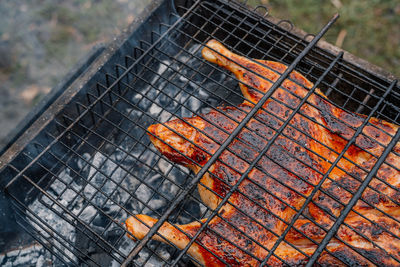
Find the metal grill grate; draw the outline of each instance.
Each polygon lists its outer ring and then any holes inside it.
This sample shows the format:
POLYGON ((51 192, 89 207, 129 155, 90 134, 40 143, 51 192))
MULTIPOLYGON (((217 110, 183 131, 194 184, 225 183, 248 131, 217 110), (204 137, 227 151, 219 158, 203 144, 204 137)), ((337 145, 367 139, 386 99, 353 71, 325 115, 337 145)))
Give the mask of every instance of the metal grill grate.
MULTIPOLYGON (((393 149, 400 137, 399 131, 394 135, 379 129, 390 138, 388 144, 380 144, 383 152, 378 156, 365 151, 374 158, 374 165, 369 168, 357 166, 367 174, 363 181, 338 164, 343 158, 356 165, 346 154, 350 146, 355 144, 357 136, 362 136, 364 127, 375 127, 368 121, 372 116, 400 125, 400 93, 395 81, 390 84, 342 59, 342 54, 334 55, 312 46, 330 26, 332 20, 311 43, 293 35, 281 27, 286 21, 276 25, 236 2, 220 1, 197 1, 176 7, 179 13, 171 12, 167 22, 159 18, 158 29, 152 31, 151 40, 142 40, 119 62, 113 63, 114 72, 103 72, 94 86, 74 98, 13 161, 9 162, 1 174, 9 178, 5 189, 15 201, 19 223, 46 248, 57 256, 60 263, 100 266, 116 264, 149 265, 180 265, 199 261, 186 254, 191 244, 196 243, 226 264, 231 264, 204 246, 198 237, 205 231, 214 231, 207 226, 213 217, 218 216, 247 239, 268 251, 263 259, 228 240, 233 247, 246 253, 263 265, 268 264, 271 257, 289 265, 291 264, 274 253, 280 244, 287 244, 306 257, 310 266, 317 261, 323 251, 339 261, 348 264, 348 259, 327 249, 327 245, 333 237, 372 263, 379 264, 379 259, 364 253, 335 234, 340 226, 344 225, 378 249, 384 251, 382 247, 361 231, 343 221, 350 212, 357 213, 380 232, 399 238, 396 233, 359 213, 353 207, 360 199, 397 223, 399 219, 388 214, 362 196, 364 189, 378 191, 370 183, 373 178, 396 190, 392 185, 376 176, 381 165, 400 171, 395 165, 385 160, 390 153, 400 157, 399 152, 393 149), (283 136, 303 149, 311 151, 297 140, 287 135, 284 130, 290 127, 300 132, 290 121, 297 114, 307 117, 300 109, 306 104, 312 105, 308 100, 318 87, 326 94, 333 105, 351 112, 360 112, 366 115, 342 151, 332 151, 338 155, 327 172, 319 174, 322 178, 309 195, 302 195, 306 200, 301 208, 297 209, 255 181, 251 181, 298 213, 288 222, 276 215, 287 226, 282 234, 277 236, 277 241, 268 248, 218 214, 219 209, 225 203, 230 203, 229 196, 234 192, 239 192, 239 185, 254 167, 278 183, 277 178, 258 166, 258 162, 273 145, 278 137, 283 136), (245 100, 238 87, 238 81, 233 75, 202 59, 200 52, 209 39, 217 39, 231 50, 248 58, 268 59, 291 65, 258 104, 249 112, 243 121, 235 121, 239 125, 232 133, 219 129, 230 135, 220 146, 219 150, 197 175, 163 157, 150 143, 147 133, 148 126, 155 123, 163 123, 176 118, 199 116, 206 120, 202 114, 215 110, 229 117, 223 110, 215 108, 222 106, 237 106, 245 100), (223 161, 220 155, 223 150, 229 150, 250 166, 241 176, 238 183, 230 188, 216 210, 212 210, 203 204, 195 186, 205 172, 218 179, 209 169, 214 160, 223 161), (273 129, 274 134, 263 149, 255 147, 259 156, 252 161, 237 154, 229 146, 243 127, 249 129, 248 122, 260 108, 281 123, 273 129), (295 67, 315 85, 295 108, 291 107, 287 119, 278 118, 261 106, 264 101, 271 98, 283 105, 282 101, 272 96, 273 92, 295 67), (169 245, 150 240, 164 221, 181 224, 202 220, 200 231, 189 237, 191 242, 181 250, 169 241, 169 245), (297 229, 300 235, 315 244, 315 252, 307 254, 302 247, 288 242, 285 238, 298 218, 307 218, 326 234, 322 240, 316 240, 297 229), (306 212, 309 203, 319 204, 312 199, 317 192, 322 192, 344 208, 340 216, 330 215, 334 222, 330 227, 317 222, 306 212), (337 183, 341 190, 351 193, 352 198, 344 204, 331 193, 322 188, 324 181, 334 181, 329 175, 335 167, 359 182, 355 191, 337 183), (136 242, 130 239, 123 223, 126 218, 136 214, 146 214, 160 219, 145 238, 136 242)), ((400 258, 389 251, 385 255, 400 265, 400 258)), ((263 208, 258 201, 240 192, 255 205, 263 208)), ((291 174, 309 184, 306 177, 291 174)), ((305 166, 319 172, 305 162, 305 166)), ((279 161, 271 158, 274 163, 280 165, 279 161)), ((270 226, 261 225, 271 232, 270 226)), ((253 222, 259 222, 247 214, 253 222)), ((220 233, 212 233, 224 239, 220 233)), ((389 200, 398 205, 395 199, 389 200)))

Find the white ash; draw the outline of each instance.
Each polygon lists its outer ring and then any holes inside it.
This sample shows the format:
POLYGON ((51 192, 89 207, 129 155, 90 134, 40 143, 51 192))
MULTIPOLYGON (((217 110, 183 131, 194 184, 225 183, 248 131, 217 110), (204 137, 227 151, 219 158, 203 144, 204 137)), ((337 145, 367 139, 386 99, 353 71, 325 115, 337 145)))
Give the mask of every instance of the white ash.
POLYGON ((46 267, 54 266, 54 262, 58 262, 56 261, 55 256, 51 255, 48 251, 44 249, 44 247, 38 244, 33 244, 25 247, 21 247, 17 249, 0 254, 0 265, 4 267, 23 267, 27 266, 46 267))
MULTIPOLYGON (((179 191, 179 186, 184 186, 189 173, 188 169, 181 166, 172 164, 152 147, 145 131, 151 123, 165 122, 175 118, 192 116, 193 112, 204 113, 210 110, 210 106, 215 106, 222 100, 211 95, 208 90, 222 91, 218 85, 204 78, 210 73, 210 67, 204 66, 202 61, 196 59, 186 52, 176 58, 186 66, 161 56, 160 63, 148 65, 159 75, 143 75, 151 84, 138 79, 131 85, 139 93, 134 93, 130 99, 131 105, 120 111, 130 118, 122 122, 121 127, 131 135, 120 133, 113 135, 110 140, 102 145, 98 152, 84 153, 80 157, 76 156, 70 160, 79 169, 74 171, 67 167, 60 171, 52 185, 48 188, 47 193, 61 204, 63 208, 55 205, 53 200, 44 196, 34 201, 29 207, 31 211, 45 221, 48 227, 36 220, 28 219, 34 227, 56 247, 64 246, 63 252, 75 262, 77 259, 74 248, 79 237, 79 231, 76 227, 82 222, 87 232, 93 232, 105 239, 125 257, 122 257, 111 249, 111 253, 122 260, 131 252, 136 242, 125 235, 122 224, 132 214, 144 213, 156 217, 164 212, 179 191), (70 241, 72 245, 55 240, 42 229, 51 228, 61 236, 70 241), (195 71, 200 71, 206 73, 202 75, 195 71), (120 240, 113 244, 116 237, 120 240), (62 213, 62 218, 55 213, 62 213), (52 210, 45 206, 50 205, 52 210), (116 148, 113 144, 119 144, 116 148)), ((135 259, 136 264, 146 263, 145 266, 159 266, 165 263, 158 256, 168 261, 171 257, 170 248, 166 245, 161 245, 157 250, 158 257, 151 254, 147 248, 143 249, 135 259)), ((192 203, 188 206, 197 206, 196 211, 190 214, 195 217, 205 212, 205 206, 192 203)), ((176 219, 176 223, 186 223, 192 221, 191 217, 183 213, 176 219)), ((190 52, 200 58, 199 45, 189 47, 190 52)), ((213 74, 213 78, 221 82, 227 77, 221 72, 213 74)), ((37 258, 46 263, 48 254, 37 258)), ((110 266, 119 266, 119 261, 112 260, 110 266)), ((158 242, 153 241, 147 245, 151 247, 158 242)), ((70 262, 68 258, 64 257, 65 261, 70 262)))

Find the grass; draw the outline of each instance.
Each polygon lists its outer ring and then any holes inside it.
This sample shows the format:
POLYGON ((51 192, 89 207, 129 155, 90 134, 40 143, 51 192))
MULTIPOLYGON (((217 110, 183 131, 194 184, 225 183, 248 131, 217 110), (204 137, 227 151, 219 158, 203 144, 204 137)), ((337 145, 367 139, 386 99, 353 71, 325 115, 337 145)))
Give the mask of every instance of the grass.
POLYGON ((330 19, 332 15, 338 12, 342 16, 325 36, 326 41, 335 44, 339 41, 339 46, 355 55, 381 67, 392 73, 400 78, 400 1, 396 0, 265 0, 257 1, 249 1, 249 4, 254 6, 260 3, 267 6, 271 15, 283 19, 287 19, 291 21, 298 27, 310 33, 316 33, 330 19), (337 39, 341 31, 345 36, 342 43, 337 39))
POLYGON ((2 145, 9 131, 28 113, 32 106, 42 98, 50 88, 54 87, 79 60, 85 57, 95 43, 102 42, 106 43, 130 23, 143 9, 150 0, 118 0, 114 1, 106 0, 1 0, 0 5, 0 96, 0 146, 2 145))

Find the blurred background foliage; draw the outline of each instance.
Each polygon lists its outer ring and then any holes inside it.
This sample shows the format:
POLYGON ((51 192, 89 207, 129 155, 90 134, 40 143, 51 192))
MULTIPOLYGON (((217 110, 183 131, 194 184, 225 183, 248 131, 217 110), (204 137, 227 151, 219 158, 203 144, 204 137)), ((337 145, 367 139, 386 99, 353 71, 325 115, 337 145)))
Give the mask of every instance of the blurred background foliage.
POLYGON ((373 63, 400 77, 400 0, 264 0, 260 1, 248 1, 252 5, 256 5, 260 3, 268 7, 269 14, 276 17, 292 21, 294 25, 310 33, 317 33, 326 22, 330 19, 332 15, 338 12, 341 15, 339 19, 327 33, 324 38, 329 42, 342 48, 357 56, 373 63))
MULTIPOLYGON (((64 77, 73 66, 89 52, 96 43, 103 42, 107 43, 123 29, 129 25, 151 0, 0 0, 0 148, 4 143, 4 138, 41 98, 64 77)), ((271 15, 284 19, 289 19, 298 27, 315 34, 335 12, 341 13, 341 18, 327 34, 325 39, 356 55, 382 67, 400 77, 400 0, 249 0, 248 4, 254 7, 261 4, 268 7, 271 15)))
POLYGON ((150 1, 146 0, 12 0, 0 0, 0 7, 0 147, 4 144, 6 136, 40 99, 50 91, 74 66, 78 61, 86 56, 96 43, 107 43, 123 29, 128 26, 150 1))

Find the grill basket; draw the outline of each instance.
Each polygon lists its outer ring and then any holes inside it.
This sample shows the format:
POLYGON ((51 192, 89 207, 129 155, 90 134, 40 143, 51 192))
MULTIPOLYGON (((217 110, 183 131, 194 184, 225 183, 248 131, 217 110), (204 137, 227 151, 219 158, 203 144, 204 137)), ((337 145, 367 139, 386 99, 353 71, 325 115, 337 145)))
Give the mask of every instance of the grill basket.
MULTIPOLYGON (((237 106, 244 100, 235 77, 223 69, 204 60, 200 52, 208 40, 217 39, 231 50, 245 57, 278 61, 289 66, 297 60, 296 69, 328 96, 330 102, 345 110, 367 115, 363 125, 349 140, 349 145, 362 133, 362 127, 369 125, 367 118, 372 116, 400 125, 400 90, 397 84, 343 59, 342 54, 336 54, 318 47, 308 49, 309 40, 292 34, 292 25, 287 21, 273 22, 265 16, 260 15, 260 11, 266 11, 262 6, 251 11, 243 4, 225 0, 205 1, 156 1, 151 8, 152 14, 142 23, 134 26, 104 52, 100 58, 48 108, 43 113, 1 157, 0 174, 2 184, 12 201, 16 222, 42 246, 54 255, 52 264, 91 266, 144 265, 192 265, 196 260, 187 254, 188 246, 184 250, 152 240, 132 241, 123 223, 130 215, 145 214, 176 224, 184 224, 218 215, 203 204, 194 183, 198 177, 187 169, 170 161, 159 153, 149 140, 147 129, 151 124, 168 122, 172 119, 204 114, 221 106, 237 106)), ((329 253, 326 246, 335 233, 344 220, 346 213, 355 212, 352 206, 360 199, 364 188, 376 190, 368 183, 375 175, 379 167, 383 164, 400 171, 385 160, 389 153, 399 154, 392 149, 400 137, 398 131, 383 148, 383 154, 376 156, 376 162, 349 202, 341 215, 332 227, 322 228, 327 234, 324 240, 314 242, 319 249, 309 258, 309 264, 316 262, 322 251, 329 253)), ((396 234, 374 222, 369 221, 378 229, 398 238, 396 234)), ((379 264, 373 255, 360 255, 375 264, 379 264)), ((345 151, 335 151, 339 155, 332 166, 345 156, 345 151)), ((352 230, 379 248, 372 240, 357 230, 352 230)), ((331 255, 345 264, 350 264, 343 256, 331 255)), ((400 264, 400 257, 389 253, 388 257, 400 264)), ((304 206, 296 216, 307 217, 304 206)), ((286 239, 284 235, 275 244, 275 248, 286 239)), ((310 202, 317 191, 323 189, 318 188, 308 197, 310 202)), ((267 257, 277 257, 272 248, 267 257)), ((267 259, 256 259, 264 265, 267 259)), ((288 222, 288 229, 293 227, 293 222, 288 222)), ((323 180, 330 179, 327 171, 323 180)), ((276 135, 284 135, 281 129, 276 135)), ((251 239, 246 232, 240 233, 251 239)), ((301 248, 292 246, 303 253, 301 248)), ((289 264, 282 259, 282 264, 289 264)))

